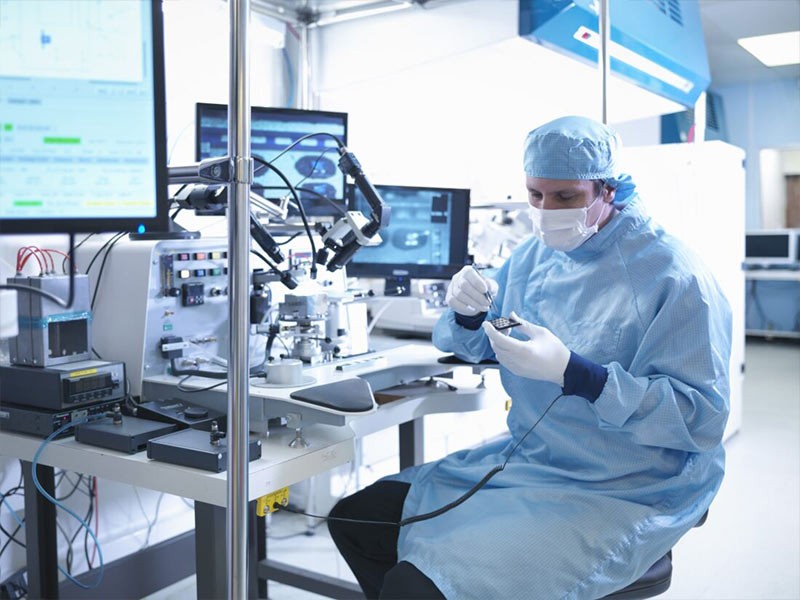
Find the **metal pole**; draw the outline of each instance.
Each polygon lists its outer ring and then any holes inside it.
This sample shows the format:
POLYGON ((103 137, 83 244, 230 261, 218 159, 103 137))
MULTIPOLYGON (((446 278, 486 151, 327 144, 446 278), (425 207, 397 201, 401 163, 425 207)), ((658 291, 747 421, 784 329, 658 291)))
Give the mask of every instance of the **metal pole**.
POLYGON ((610 36, 610 0, 600 0, 599 23, 599 37, 600 39, 598 60, 601 72, 601 100, 602 104, 601 111, 602 123, 608 124, 607 104, 608 88, 608 81, 610 66, 610 57, 608 52, 610 36))
POLYGON ((250 104, 248 70, 249 48, 248 38, 249 0, 230 0, 230 77, 228 123, 229 144, 228 152, 233 164, 233 176, 228 195, 229 326, 228 397, 228 413, 227 518, 226 527, 227 586, 228 600, 240 600, 248 597, 247 555, 248 513, 248 439, 249 435, 248 418, 249 359, 248 354, 249 305, 248 292, 250 235, 249 230, 249 201, 253 172, 250 150, 250 104))
POLYGON ((298 61, 299 65, 297 78, 298 94, 297 96, 298 108, 305 109, 310 109, 311 105, 310 82, 311 84, 310 63, 309 30, 308 24, 304 23, 299 30, 300 36, 298 54, 299 59, 298 61))

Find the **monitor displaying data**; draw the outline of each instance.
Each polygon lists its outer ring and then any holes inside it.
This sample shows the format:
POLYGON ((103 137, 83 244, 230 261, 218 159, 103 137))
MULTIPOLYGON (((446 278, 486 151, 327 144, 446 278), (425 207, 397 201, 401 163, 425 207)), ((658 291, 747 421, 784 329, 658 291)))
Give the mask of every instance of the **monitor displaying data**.
POLYGON ((133 0, 105 2, 94 0, 46 1, 0 0, 0 216, 0 233, 165 230, 167 225, 167 197, 162 14, 160 0, 133 0))
MULTIPOLYGON (((470 200, 470 189, 431 188, 383 185, 375 185, 376 189, 385 203, 392 208, 389 226, 380 231, 382 242, 378 245, 361 248, 347 265, 347 273, 351 276, 374 277, 387 277, 403 275, 413 278, 448 279, 467 263, 468 249, 468 224, 470 200)), ((371 213, 364 197, 355 187, 350 187, 350 207, 367 215, 371 213)))
MULTIPOLYGON (((336 141, 329 136, 334 136, 346 145, 347 129, 347 113, 279 108, 251 107, 251 153, 273 163, 297 190, 305 211, 309 216, 338 216, 346 209, 346 187, 345 176, 338 167, 339 156, 336 141), (289 146, 304 136, 323 132, 331 135, 316 135, 306 139, 284 153, 289 146)), ((228 152, 228 131, 227 106, 201 103, 197 105, 196 126, 196 160, 226 156, 228 152)), ((252 190, 269 199, 279 198, 290 192, 285 183, 273 170, 260 167, 256 162, 252 190)))

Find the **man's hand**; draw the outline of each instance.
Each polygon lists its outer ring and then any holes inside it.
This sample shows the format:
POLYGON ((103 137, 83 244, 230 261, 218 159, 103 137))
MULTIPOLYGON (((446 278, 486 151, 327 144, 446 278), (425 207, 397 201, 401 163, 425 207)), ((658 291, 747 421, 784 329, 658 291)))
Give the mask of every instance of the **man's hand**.
POLYGON ((447 289, 445 301, 454 311, 465 316, 474 316, 482 312, 487 312, 491 306, 487 292, 493 296, 497 293, 498 285, 496 281, 481 276, 473 266, 466 266, 453 276, 447 289))
POLYGON ((524 320, 512 312, 510 317, 521 324, 514 329, 525 334, 529 339, 524 341, 513 338, 505 333, 496 330, 486 321, 482 325, 499 363, 518 376, 551 382, 563 387, 565 371, 570 358, 570 351, 554 334, 547 329, 524 320))

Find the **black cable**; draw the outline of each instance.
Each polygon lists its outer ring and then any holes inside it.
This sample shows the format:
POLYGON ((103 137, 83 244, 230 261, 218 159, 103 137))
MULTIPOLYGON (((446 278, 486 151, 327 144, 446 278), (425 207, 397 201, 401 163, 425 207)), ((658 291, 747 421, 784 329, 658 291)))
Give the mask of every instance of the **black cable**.
POLYGON ((211 386, 204 388, 195 389, 191 388, 185 388, 181 385, 194 375, 188 375, 181 379, 175 387, 179 390, 186 393, 197 393, 214 389, 223 385, 227 384, 227 379, 220 382, 211 386))
POLYGON ((326 136, 332 138, 336 143, 338 148, 344 148, 344 144, 339 138, 332 134, 325 132, 317 132, 313 133, 307 134, 299 138, 285 148, 279 153, 273 157, 271 162, 275 161, 301 142, 312 137, 321 136, 326 136))
POLYGON ((343 216, 347 215, 347 211, 340 206, 333 200, 324 195, 319 193, 314 190, 307 188, 299 187, 299 186, 295 188, 300 191, 314 195, 319 197, 325 200, 332 206, 343 216))
POLYGON ((274 272, 279 275, 282 274, 277 265, 272 262, 264 255, 258 251, 251 249, 250 252, 251 253, 259 258, 274 272))
MULTIPOLYGON (((119 234, 109 246, 104 255, 100 266, 96 281, 91 303, 90 308, 94 310, 96 298, 99 291, 102 277, 107 260, 114 246, 127 233, 123 232, 119 234)), ((88 275, 88 268, 87 273, 88 275)))
MULTIPOLYGON (((67 570, 71 575, 71 570, 72 560, 74 556, 73 545, 78 536, 82 530, 86 531, 86 528, 78 527, 69 541, 67 554, 69 558, 67 565, 68 565, 67 570)), ((88 477, 89 503, 86 515, 84 518, 85 523, 89 524, 94 512, 94 499, 91 484, 92 477, 88 477)), ((83 477, 82 473, 80 477, 83 477)))
MULTIPOLYGON (((79 474, 78 473, 79 477, 75 483, 73 484, 71 480, 68 477, 67 480, 68 482, 73 485, 72 489, 65 496, 59 497, 55 497, 60 501, 66 500, 73 495, 79 487, 83 480, 83 474, 79 474)), ((63 473, 67 473, 64 470, 63 473)))
POLYGON ((312 254, 311 278, 316 279, 317 270, 316 265, 316 249, 312 234, 309 226, 307 217, 301 201, 295 188, 284 174, 273 165, 257 155, 253 155, 254 160, 266 166, 278 175, 284 182, 287 186, 296 202, 297 203, 303 225, 309 239, 312 254))
MULTIPOLYGON (((9 539, 0 551, 0 557, 8 544, 13 541, 22 548, 26 548, 24 543, 16 539, 17 532, 22 528, 19 524, 13 533, 9 533, 0 522, 0 531, 9 539)), ((4 505, 8 498, 15 495, 23 495, 20 491, 24 491, 24 487, 19 483, 16 487, 11 488, 0 496, 0 508, 4 505)), ((24 523, 24 518, 22 520, 24 523)))
MULTIPOLYGON (((93 568, 92 561, 89 555, 88 543, 89 539, 88 529, 84 528, 84 554, 89 571, 93 568)), ((92 508, 93 513, 96 494, 95 491, 96 481, 96 477, 90 475, 89 480, 89 489, 91 490, 90 501, 90 505, 92 508)))
POLYGON ((24 548, 26 546, 14 538, 16 535, 22 527, 22 526, 18 524, 13 533, 5 543, 0 550, 0 557, 4 553, 8 545, 13 541, 20 545, 20 546, 24 548))
POLYGON ((495 466, 477 483, 469 490, 452 502, 430 512, 400 520, 400 522, 374 521, 315 515, 275 503, 274 508, 314 518, 335 521, 364 524, 385 525, 400 527, 436 517, 460 505, 482 488, 492 477, 505 468, 511 457, 519 446, 541 421, 559 398, 563 397, 563 392, 553 399, 542 414, 529 429, 512 448, 502 465, 495 466))
POLYGON ((282 242, 276 244, 276 245, 281 246, 289 244, 292 241, 304 233, 302 232, 297 232, 289 237, 288 239, 282 242))
POLYGON ((72 268, 75 268, 75 258, 73 254, 74 252, 93 236, 96 234, 94 233, 90 233, 73 248, 71 253, 69 251, 62 261, 62 272, 66 272, 65 271, 66 260, 70 260, 72 268))
POLYGON ((85 271, 86 275, 89 273, 94 263, 106 247, 110 244, 115 241, 115 238, 125 235, 125 232, 118 232, 113 235, 97 250, 95 254, 90 261, 85 271))
POLYGON ((179 213, 183 210, 183 207, 178 207, 170 216, 170 220, 174 220, 179 213))

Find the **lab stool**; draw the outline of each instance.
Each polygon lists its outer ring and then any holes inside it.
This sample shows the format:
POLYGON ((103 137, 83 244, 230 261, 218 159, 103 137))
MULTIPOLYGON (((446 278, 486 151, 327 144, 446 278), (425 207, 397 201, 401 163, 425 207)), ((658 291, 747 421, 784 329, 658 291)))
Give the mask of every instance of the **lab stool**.
MULTIPOLYGON (((636 600, 654 597, 663 593, 670 587, 672 571, 672 552, 671 550, 660 559, 641 577, 624 588, 618 591, 603 597, 601 600, 636 600)), ((704 524, 708 516, 707 510, 695 526, 699 527, 704 524)))

